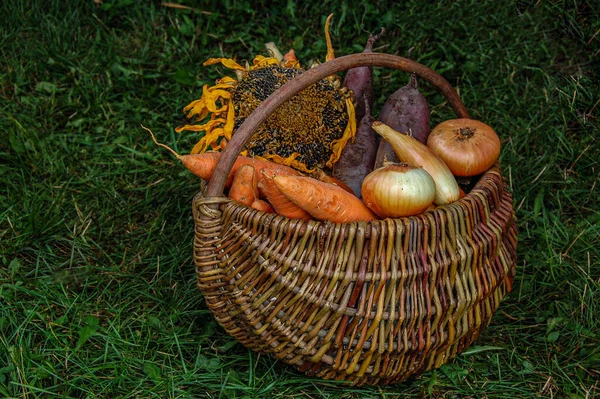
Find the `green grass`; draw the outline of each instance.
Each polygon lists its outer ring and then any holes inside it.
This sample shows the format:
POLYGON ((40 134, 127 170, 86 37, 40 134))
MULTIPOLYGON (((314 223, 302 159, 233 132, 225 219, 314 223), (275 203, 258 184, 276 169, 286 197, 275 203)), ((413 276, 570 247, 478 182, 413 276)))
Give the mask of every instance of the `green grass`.
MULTIPOLYGON (((460 1, 431 6, 412 0, 390 9, 381 2, 316 3, 228 1, 180 2, 193 10, 160 6, 159 2, 116 0, 70 2, 35 0, 0 4, 0 302, 0 397, 123 398, 240 398, 375 398, 412 397, 453 398, 590 398, 600 395, 600 209, 596 202, 600 192, 600 87, 600 14, 593 1, 492 2, 460 1), (472 115, 493 125, 503 139, 502 164, 514 196, 519 225, 518 267, 515 287, 475 345, 440 369, 391 387, 350 387, 305 376, 278 361, 250 352, 227 335, 215 322, 196 287, 192 255, 191 199, 199 188, 198 181, 166 153, 154 146, 141 124, 151 127, 165 142, 182 152, 190 149, 196 137, 176 134, 173 129, 184 121, 182 107, 201 93, 202 85, 213 81, 223 69, 200 66, 207 58, 222 55, 244 61, 263 51, 263 43, 274 40, 283 49, 294 47, 300 60, 324 59, 326 51, 322 30, 327 14, 335 12, 332 34, 338 55, 360 51, 370 31, 389 28, 377 51, 406 55, 412 46, 414 58, 444 75, 459 91, 472 115)), ((377 106, 409 77, 401 72, 376 69, 377 106)), ((420 84, 432 107, 432 124, 452 116, 450 109, 426 83, 420 84)))

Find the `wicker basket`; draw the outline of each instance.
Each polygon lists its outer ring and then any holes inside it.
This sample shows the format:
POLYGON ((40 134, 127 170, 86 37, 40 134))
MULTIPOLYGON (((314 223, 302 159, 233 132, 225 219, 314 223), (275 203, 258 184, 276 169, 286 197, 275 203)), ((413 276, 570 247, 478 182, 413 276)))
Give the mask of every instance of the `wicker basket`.
POLYGON ((357 66, 384 66, 416 73, 436 86, 461 117, 469 116, 453 89, 443 78, 424 66, 400 57, 375 53, 367 57, 361 54, 342 57, 309 70, 288 83, 263 103, 238 130, 230 142, 211 181, 193 200, 195 227, 194 255, 199 287, 212 313, 229 334, 253 350, 269 354, 307 374, 327 379, 346 380, 358 385, 394 383, 442 365, 471 344, 490 321, 501 301, 511 289, 515 272, 517 238, 512 199, 497 163, 483 175, 472 190, 462 200, 413 217, 343 224, 314 221, 304 222, 254 210, 223 197, 224 182, 235 157, 247 139, 277 106, 310 84, 334 73, 357 66))

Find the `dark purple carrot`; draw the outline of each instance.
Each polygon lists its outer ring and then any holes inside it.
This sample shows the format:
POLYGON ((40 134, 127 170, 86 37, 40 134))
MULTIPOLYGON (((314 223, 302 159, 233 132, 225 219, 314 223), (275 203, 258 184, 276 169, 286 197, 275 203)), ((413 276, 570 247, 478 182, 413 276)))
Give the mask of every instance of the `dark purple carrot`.
MULTIPOLYGON (((415 138, 426 145, 428 136, 430 132, 430 114, 428 105, 426 100, 418 89, 416 74, 412 74, 409 83, 396 91, 387 99, 383 106, 379 115, 378 120, 387 125, 398 132, 411 134, 415 138)), ((382 139, 380 142, 375 162, 375 168, 382 167, 385 161, 395 162, 399 162, 399 160, 388 142, 382 139)))
POLYGON ((379 136, 371 127, 374 120, 370 112, 370 107, 367 99, 363 96, 363 102, 365 113, 357 127, 354 143, 349 142, 344 148, 338 161, 334 166, 333 171, 333 176, 349 186, 357 197, 362 198, 361 189, 362 183, 366 175, 370 173, 373 169, 378 146, 379 136))
MULTIPOLYGON (((373 67, 357 67, 349 70, 346 74, 342 85, 353 92, 356 105, 355 111, 357 124, 361 121, 365 113, 365 108, 364 103, 361 99, 366 96, 368 105, 371 109, 373 106, 373 67)), ((370 34, 369 38, 365 47, 363 53, 369 53, 373 52, 374 43, 385 33, 385 29, 381 28, 380 34, 376 35, 370 34)))

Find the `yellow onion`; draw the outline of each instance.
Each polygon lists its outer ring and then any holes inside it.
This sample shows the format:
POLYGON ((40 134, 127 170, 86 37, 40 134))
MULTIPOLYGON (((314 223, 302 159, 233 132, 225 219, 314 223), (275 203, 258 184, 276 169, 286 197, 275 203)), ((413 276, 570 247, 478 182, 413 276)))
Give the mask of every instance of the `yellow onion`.
POLYGON ((391 144, 394 151, 400 160, 415 166, 421 167, 430 174, 435 183, 435 197, 433 202, 438 205, 445 205, 460 199, 460 193, 458 184, 455 178, 442 159, 433 153, 428 147, 412 137, 398 132, 379 121, 375 121, 372 125, 373 129, 391 144))
POLYGON ((363 202, 376 214, 382 218, 391 217, 401 217, 414 215, 424 212, 432 203, 435 196, 435 184, 433 178, 423 169, 404 163, 389 163, 383 167, 376 169, 367 175, 363 181, 361 190, 363 202))
POLYGON ((444 121, 435 127, 428 138, 427 144, 430 149, 445 162, 448 167, 455 176, 476 176, 488 170, 496 161, 500 154, 501 143, 497 134, 488 124, 472 119, 463 118, 444 121))

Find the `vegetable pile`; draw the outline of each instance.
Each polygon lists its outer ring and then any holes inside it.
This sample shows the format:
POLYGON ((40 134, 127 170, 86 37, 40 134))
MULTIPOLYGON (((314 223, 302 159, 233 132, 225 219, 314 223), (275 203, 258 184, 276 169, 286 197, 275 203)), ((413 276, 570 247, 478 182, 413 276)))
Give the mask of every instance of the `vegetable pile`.
MULTIPOLYGON (((238 155, 225 181, 225 193, 232 200, 261 212, 275 213, 290 218, 302 220, 323 220, 339 223, 401 217, 416 215, 456 201, 468 194, 474 182, 496 162, 500 154, 500 141, 495 131, 488 125, 478 120, 463 118, 444 121, 430 130, 430 114, 427 102, 418 89, 416 75, 412 73, 409 83, 395 91, 387 100, 376 119, 371 114, 373 107, 373 68, 361 67, 348 70, 342 88, 352 95, 355 114, 350 122, 357 127, 355 136, 342 148, 338 159, 330 165, 310 169, 278 158, 266 159, 261 157, 238 155)), ((169 150, 196 176, 208 181, 214 173, 227 141, 224 137, 212 151, 180 155, 165 145, 157 142, 150 131, 156 144, 169 150)), ((364 54, 372 53, 375 42, 384 32, 376 36, 370 35, 364 54)), ((295 60, 294 50, 290 50, 282 59, 282 66, 295 60)))

